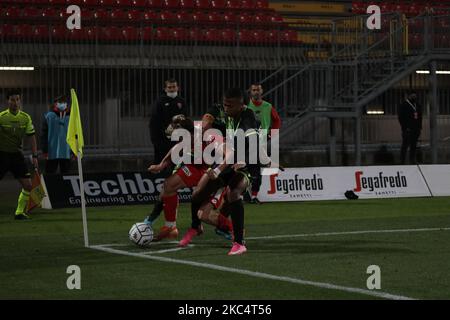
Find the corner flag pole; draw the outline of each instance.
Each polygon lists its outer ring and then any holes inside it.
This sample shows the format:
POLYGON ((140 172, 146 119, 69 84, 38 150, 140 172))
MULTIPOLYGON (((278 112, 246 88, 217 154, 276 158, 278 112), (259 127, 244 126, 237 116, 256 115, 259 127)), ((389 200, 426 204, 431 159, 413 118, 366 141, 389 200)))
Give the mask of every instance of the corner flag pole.
POLYGON ((82 215, 83 228, 84 238, 84 243, 86 248, 90 247, 89 246, 88 230, 87 225, 86 204, 85 196, 84 183, 82 165, 81 158, 81 154, 78 147, 78 135, 75 135, 77 148, 78 151, 77 155, 78 167, 80 186, 81 199, 82 215))

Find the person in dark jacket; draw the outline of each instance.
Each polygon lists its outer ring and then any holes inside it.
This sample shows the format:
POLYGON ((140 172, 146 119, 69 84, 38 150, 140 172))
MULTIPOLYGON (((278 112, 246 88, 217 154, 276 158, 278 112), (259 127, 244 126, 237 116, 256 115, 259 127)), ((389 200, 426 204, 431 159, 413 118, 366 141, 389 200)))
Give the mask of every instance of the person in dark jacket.
POLYGON ((187 116, 188 111, 188 107, 185 100, 178 95, 179 87, 176 79, 170 79, 165 82, 164 93, 154 104, 149 125, 151 141, 154 147, 155 153, 155 163, 160 163, 165 156, 174 144, 170 139, 170 135, 166 131, 168 127, 171 123, 174 116, 181 115, 187 116))
POLYGON ((50 107, 50 110, 44 114, 42 123, 41 138, 41 147, 43 154, 43 156, 46 160, 46 174, 56 174, 59 166, 61 174, 66 174, 69 172, 71 164, 71 150, 66 141, 68 127, 70 114, 70 108, 68 102, 68 98, 65 96, 60 96, 55 98, 53 103, 50 107))
POLYGON ((422 127, 423 110, 421 105, 417 101, 417 97, 416 93, 412 92, 406 96, 405 100, 399 107, 398 114, 398 118, 401 126, 402 134, 401 159, 401 164, 406 164, 406 153, 409 148, 409 160, 410 164, 416 164, 416 155, 417 143, 421 133, 422 127))

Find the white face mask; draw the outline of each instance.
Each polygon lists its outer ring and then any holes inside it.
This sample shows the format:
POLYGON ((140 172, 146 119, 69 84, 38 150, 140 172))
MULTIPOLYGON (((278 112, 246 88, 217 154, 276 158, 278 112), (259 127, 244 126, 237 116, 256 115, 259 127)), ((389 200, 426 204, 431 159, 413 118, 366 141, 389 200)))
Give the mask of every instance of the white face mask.
POLYGON ((61 111, 62 111, 66 110, 67 106, 67 103, 57 103, 57 108, 61 111))
POLYGON ((177 97, 178 96, 178 92, 166 92, 167 96, 173 99, 177 97))

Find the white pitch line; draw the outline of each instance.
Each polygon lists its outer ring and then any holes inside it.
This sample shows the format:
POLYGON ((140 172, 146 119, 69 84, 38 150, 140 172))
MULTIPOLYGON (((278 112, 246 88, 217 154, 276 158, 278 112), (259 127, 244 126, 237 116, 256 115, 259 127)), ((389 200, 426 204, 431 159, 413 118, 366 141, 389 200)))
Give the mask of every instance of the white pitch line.
POLYGON ((140 253, 134 253, 126 251, 109 248, 102 246, 90 246, 92 249, 106 252, 116 254, 128 256, 148 259, 156 261, 186 265, 220 271, 240 274, 260 278, 285 282, 316 287, 325 289, 329 289, 342 291, 361 294, 379 298, 395 300, 414 300, 413 298, 376 291, 372 291, 364 289, 342 286, 327 283, 310 281, 294 278, 274 275, 270 274, 234 268, 226 267, 218 265, 206 263, 202 263, 193 261, 176 259, 151 255, 148 255, 140 253))
POLYGON ((403 229, 381 230, 374 230, 358 231, 336 232, 317 233, 303 234, 279 235, 268 236, 254 237, 247 237, 244 239, 249 240, 272 239, 292 238, 299 237, 309 237, 330 236, 347 235, 362 234, 366 234, 389 233, 405 233, 420 232, 443 231, 450 231, 450 228, 423 228, 419 229, 403 229))
POLYGON ((187 247, 181 247, 169 249, 167 249, 156 251, 152 251, 144 253, 143 254, 147 255, 160 254, 164 253, 175 252, 188 249, 194 247, 194 245, 190 245, 187 247))

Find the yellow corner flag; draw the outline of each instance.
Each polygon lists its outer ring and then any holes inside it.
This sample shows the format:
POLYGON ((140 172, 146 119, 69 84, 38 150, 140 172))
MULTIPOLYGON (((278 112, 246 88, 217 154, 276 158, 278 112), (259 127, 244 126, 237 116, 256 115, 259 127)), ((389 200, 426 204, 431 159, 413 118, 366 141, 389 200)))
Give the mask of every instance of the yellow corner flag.
POLYGON ((84 140, 78 101, 77 96, 74 89, 71 89, 71 107, 69 123, 66 141, 69 145, 73 153, 78 157, 78 153, 82 159, 83 154, 84 140))

